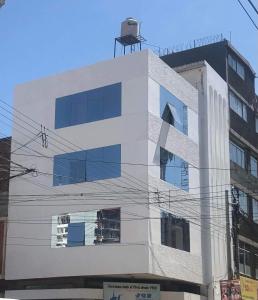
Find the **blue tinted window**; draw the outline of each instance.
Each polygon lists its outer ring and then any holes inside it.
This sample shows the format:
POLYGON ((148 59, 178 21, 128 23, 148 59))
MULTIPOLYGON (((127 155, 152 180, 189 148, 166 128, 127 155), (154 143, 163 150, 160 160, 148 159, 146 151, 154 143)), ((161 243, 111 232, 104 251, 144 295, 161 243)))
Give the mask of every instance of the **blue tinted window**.
POLYGON ((160 148, 160 177, 161 179, 170 183, 185 191, 189 191, 189 182, 188 163, 183 160, 179 157, 174 154, 169 152, 166 150, 162 148, 160 148))
POLYGON ((116 117, 121 115, 121 83, 115 84, 99 88, 62 97, 56 99, 55 120, 55 128, 61 128, 74 125, 110 118, 116 117))
POLYGON ((102 148, 93 149, 87 151, 87 160, 86 164, 87 176, 87 181, 91 181, 112 178, 119 177, 121 173, 121 164, 120 166, 121 158, 121 152, 120 145, 111 146, 102 148))
POLYGON ((81 223, 69 223, 68 226, 67 245, 69 247, 80 246, 84 246, 85 242, 85 223, 83 222, 79 222, 81 223))
POLYGON ((70 153, 61 154, 54 157, 54 173, 53 182, 54 186, 70 184, 104 179, 120 177, 121 175, 121 145, 114 145, 105 147, 70 153))
POLYGON ((187 106, 167 90, 164 87, 160 86, 160 115, 162 119, 179 130, 180 131, 187 135, 188 133, 188 125, 187 106))
POLYGON ((57 155, 54 158, 54 185, 62 185, 75 183, 84 182, 86 179, 86 152, 84 151, 77 151, 79 152, 68 153, 57 155))

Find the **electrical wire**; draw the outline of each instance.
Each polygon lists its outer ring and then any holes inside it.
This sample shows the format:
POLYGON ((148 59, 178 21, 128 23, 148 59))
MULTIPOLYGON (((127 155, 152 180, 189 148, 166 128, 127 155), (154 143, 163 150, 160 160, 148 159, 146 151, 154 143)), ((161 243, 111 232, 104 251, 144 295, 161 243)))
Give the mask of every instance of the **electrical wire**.
POLYGON ((251 0, 247 0, 252 7, 256 13, 257 14, 258 14, 258 10, 257 9, 251 0))
POLYGON ((246 9, 240 0, 237 0, 237 1, 242 8, 245 12, 248 17, 251 21, 255 28, 258 30, 258 27, 254 21, 251 16, 246 9))

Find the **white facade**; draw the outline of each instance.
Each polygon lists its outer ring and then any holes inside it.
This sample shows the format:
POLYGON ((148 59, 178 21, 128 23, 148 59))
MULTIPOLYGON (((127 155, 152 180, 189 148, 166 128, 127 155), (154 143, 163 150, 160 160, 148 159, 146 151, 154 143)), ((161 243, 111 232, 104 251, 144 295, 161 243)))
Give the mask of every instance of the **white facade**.
MULTIPOLYGON (((217 171, 208 168, 229 168, 228 146, 225 142, 228 137, 227 93, 225 82, 206 64, 196 69, 182 72, 187 81, 148 50, 140 52, 58 75, 34 81, 18 86, 15 92, 14 107, 25 114, 56 133, 59 137, 48 131, 49 148, 42 148, 41 143, 34 143, 30 146, 39 153, 33 156, 13 155, 12 159, 26 167, 39 169, 38 177, 25 176, 11 181, 10 186, 9 224, 7 237, 6 280, 13 280, 75 276, 102 276, 120 278, 179 280, 202 286, 208 286, 226 273, 225 245, 225 228, 219 219, 211 219, 210 224, 202 215, 213 217, 224 203, 224 195, 215 201, 210 195, 215 192, 222 192, 226 189, 222 185, 229 181, 229 174, 224 171, 223 175, 217 171), (121 232, 120 243, 60 248, 51 248, 52 216, 117 207, 121 209, 121 232), (53 186, 53 155, 108 146, 121 144, 121 177, 96 181, 57 186, 53 186), (118 82, 122 84, 122 105, 121 116, 63 128, 55 129, 55 102, 56 98, 113 84, 118 82), (165 211, 189 221, 190 252, 169 247, 161 244, 161 211, 165 211), (160 179, 160 147, 178 156, 189 164, 189 192, 180 189, 160 179), (160 118, 160 85, 187 105, 188 125, 188 135, 184 134, 160 118), (15 195, 35 195, 32 201, 22 201, 18 204, 12 204, 15 195), (202 195, 208 195, 206 203, 201 199, 202 195), (55 194, 63 194, 64 199, 57 198, 55 194), (219 237, 212 233, 217 231, 220 225, 219 237), (101 193, 102 197, 96 198, 96 193, 101 193), (56 138, 63 143, 58 145, 56 138), (40 198, 42 194, 49 197, 40 198), (76 198, 70 194, 77 194, 76 198)), ((33 298, 33 291, 8 291, 5 296, 19 298, 33 298)), ((27 140, 21 132, 14 129, 12 150, 17 148, 18 143, 24 144, 27 140)), ((55 298, 53 290, 42 290, 40 299, 55 298)), ((84 299, 102 299, 101 293, 94 297, 95 290, 84 299)), ((30 149, 21 149, 20 153, 32 153, 30 149)), ((70 289, 69 294, 72 299, 78 297, 70 289)), ((161 292, 161 299, 166 299, 166 292, 161 292)), ((212 284, 212 292, 218 287, 212 284)))
POLYGON ((226 222, 225 213, 226 213, 225 202, 225 191, 228 190, 230 196, 230 177, 229 138, 229 112, 227 92, 227 86, 223 79, 213 70, 207 62, 199 62, 179 67, 175 70, 199 90, 199 121, 200 147, 200 168, 202 168, 200 174, 200 179, 202 183, 201 194, 205 200, 208 194, 210 197, 207 201, 209 205, 202 204, 202 213, 210 217, 202 221, 202 227, 208 229, 203 232, 202 241, 202 250, 203 260, 207 262, 204 271, 204 283, 209 286, 209 297, 220 297, 220 289, 219 280, 223 280, 228 278, 227 261, 226 222))

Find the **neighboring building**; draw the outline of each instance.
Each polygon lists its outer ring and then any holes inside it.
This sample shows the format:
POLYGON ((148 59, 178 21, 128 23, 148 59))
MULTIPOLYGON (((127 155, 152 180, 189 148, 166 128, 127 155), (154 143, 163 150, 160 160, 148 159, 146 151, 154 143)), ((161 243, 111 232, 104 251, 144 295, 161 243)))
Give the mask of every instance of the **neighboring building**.
MULTIPOLYGON (((227 279, 226 232, 226 219, 217 217, 225 210, 225 186, 230 186, 229 163, 229 146, 227 142, 229 138, 227 88, 225 81, 206 63, 201 64, 205 78, 204 87, 205 95, 198 97, 199 91, 150 51, 140 52, 17 86, 13 107, 50 129, 47 134, 48 148, 44 148, 39 144, 33 144, 34 155, 15 155, 15 162, 24 166, 38 169, 38 177, 18 177, 11 181, 10 190, 11 195, 27 195, 29 201, 20 201, 18 205, 9 206, 9 218, 13 221, 8 225, 6 267, 6 278, 8 282, 6 297, 25 299, 103 299, 103 282, 155 284, 160 288, 160 299, 200 299, 204 297, 220 299, 219 279, 227 279), (229 171, 216 172, 221 167, 229 171), (220 197, 212 197, 213 193, 219 193, 220 197)), ((13 140, 24 145, 24 135, 14 130, 13 140)))
POLYGON ((238 255, 234 254, 234 263, 235 265, 234 272, 237 276, 239 273, 246 276, 258 279, 258 170, 258 122, 257 99, 255 92, 255 75, 254 71, 246 59, 231 45, 229 41, 225 40, 220 42, 164 56, 162 58, 165 62, 195 86, 197 86, 201 94, 204 80, 202 76, 202 69, 199 61, 206 60, 219 75, 227 82, 228 90, 228 99, 230 110, 230 141, 224 141, 230 144, 230 150, 231 184, 233 185, 235 198, 239 199, 240 208, 239 221, 239 248, 238 255))
POLYGON ((5 256, 5 250, 6 242, 5 244, 6 236, 7 223, 8 209, 8 195, 9 187, 10 165, 10 158, 11 138, 9 137, 0 139, 0 296, 3 295, 5 287, 4 286, 4 278, 5 256))

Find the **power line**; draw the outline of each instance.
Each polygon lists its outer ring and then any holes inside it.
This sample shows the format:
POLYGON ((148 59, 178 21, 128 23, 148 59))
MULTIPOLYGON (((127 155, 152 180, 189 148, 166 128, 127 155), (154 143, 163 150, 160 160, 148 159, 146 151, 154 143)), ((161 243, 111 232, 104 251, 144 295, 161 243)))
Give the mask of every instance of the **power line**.
POLYGON ((258 30, 258 27, 248 12, 245 8, 241 1, 239 0, 237 0, 240 5, 247 15, 253 24, 256 29, 258 30))
POLYGON ((248 1, 257 14, 258 14, 258 11, 255 6, 251 0, 248 0, 248 1))

